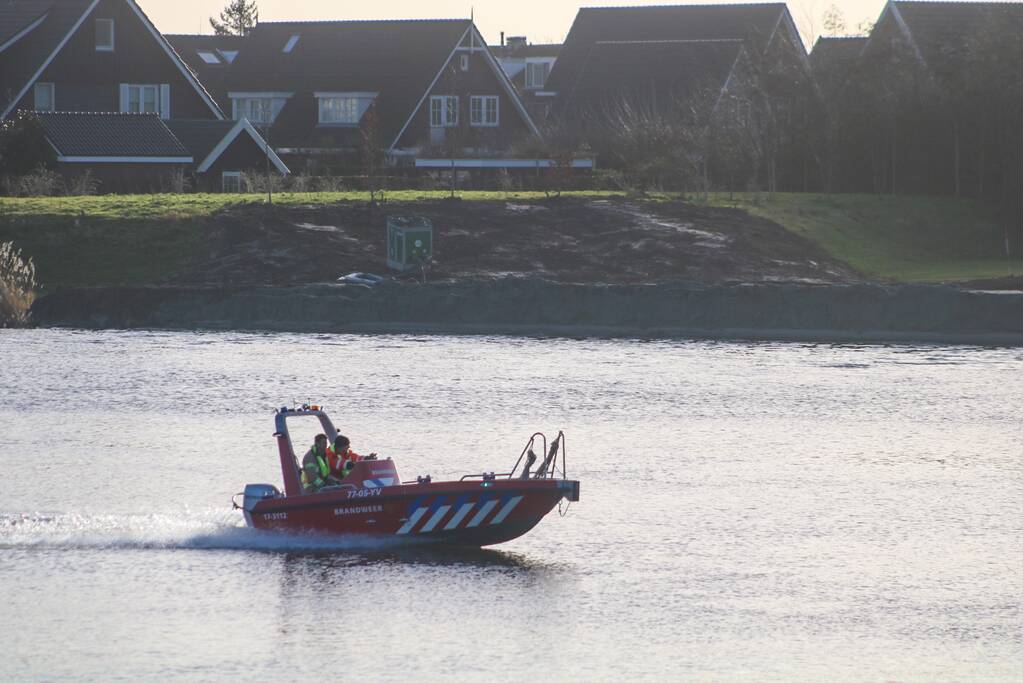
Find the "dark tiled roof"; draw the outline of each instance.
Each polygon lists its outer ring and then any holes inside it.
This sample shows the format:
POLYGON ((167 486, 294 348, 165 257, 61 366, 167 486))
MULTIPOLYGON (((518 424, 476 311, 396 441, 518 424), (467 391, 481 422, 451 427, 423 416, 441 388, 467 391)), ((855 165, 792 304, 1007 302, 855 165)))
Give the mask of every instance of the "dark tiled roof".
POLYGON ((246 36, 228 35, 184 34, 164 34, 165 38, 183 55, 181 49, 192 50, 241 50, 246 40, 246 36))
POLYGON ((381 143, 389 146, 471 23, 466 19, 446 20, 291 22, 260 22, 246 38, 246 43, 229 71, 225 86, 226 91, 283 91, 295 93, 282 110, 272 129, 272 146, 278 147, 328 146, 353 143, 359 132, 351 128, 316 128, 317 104, 311 93, 318 91, 377 92, 378 128, 381 143), (288 54, 282 49, 294 34, 300 37, 288 54))
POLYGON ((567 99, 566 106, 575 111, 586 111, 623 99, 667 106, 704 91, 715 95, 720 92, 739 56, 743 45, 741 40, 709 41, 647 41, 599 42, 594 45, 567 99))
POLYGON ((964 49, 967 37, 976 34, 986 26, 1012 24, 1023 25, 1023 3, 1015 2, 922 2, 898 1, 893 3, 909 29, 916 44, 929 66, 940 71, 944 60, 958 61, 958 55, 964 49))
POLYGON ((570 89, 580 72, 592 46, 599 41, 698 40, 723 39, 740 39, 749 41, 750 48, 763 51, 775 29, 784 18, 787 12, 784 2, 758 4, 653 6, 635 7, 580 8, 558 57, 547 85, 548 89, 558 91, 570 89))
POLYGON ((811 65, 815 72, 838 69, 847 70, 862 51, 868 40, 864 35, 854 37, 819 37, 810 54, 811 65))
POLYGON ((42 23, 29 34, 0 54, 0 114, 12 104, 12 99, 16 97, 60 42, 89 7, 89 0, 0 0, 0 30, 16 32, 31 22, 30 16, 37 18, 45 12, 46 16, 42 23), (20 23, 20 29, 11 29, 20 23))
POLYGON ((197 164, 206 158, 209 154, 235 126, 238 122, 229 120, 179 119, 172 119, 164 122, 178 140, 187 148, 197 164))
POLYGON ((240 51, 244 48, 246 37, 240 36, 195 35, 166 34, 164 36, 174 49, 196 75, 224 111, 230 112, 230 102, 226 97, 224 86, 231 64, 218 51, 240 51), (199 56, 199 51, 212 52, 221 60, 219 64, 209 64, 199 56))
POLYGON ((175 136, 156 114, 93 113, 89 112, 41 112, 37 115, 47 138, 61 156, 114 157, 192 157, 191 153, 175 136))
POLYGON ((46 13, 50 7, 50 2, 31 2, 24 0, 9 0, 5 2, 0 0, 0 46, 28 27, 46 13))

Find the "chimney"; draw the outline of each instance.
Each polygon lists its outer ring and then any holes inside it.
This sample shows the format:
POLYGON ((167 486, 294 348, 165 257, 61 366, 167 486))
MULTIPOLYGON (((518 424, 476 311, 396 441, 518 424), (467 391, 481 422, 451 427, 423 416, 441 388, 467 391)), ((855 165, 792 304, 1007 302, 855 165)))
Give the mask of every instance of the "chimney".
POLYGON ((504 31, 500 31, 500 46, 503 47, 505 46, 505 35, 504 31))

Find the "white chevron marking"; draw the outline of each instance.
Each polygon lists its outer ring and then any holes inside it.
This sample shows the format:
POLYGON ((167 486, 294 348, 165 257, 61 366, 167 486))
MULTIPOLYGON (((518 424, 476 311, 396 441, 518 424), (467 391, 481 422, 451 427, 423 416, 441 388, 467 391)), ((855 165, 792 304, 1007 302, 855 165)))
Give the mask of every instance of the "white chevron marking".
POLYGON ((450 530, 457 527, 468 513, 474 506, 475 502, 470 502, 462 505, 448 523, 444 526, 444 530, 450 530))
POLYGON ((490 524, 492 525, 501 523, 512 511, 523 498, 523 496, 515 496, 508 501, 491 521, 490 524))
POLYGON ((420 533, 428 532, 432 531, 449 510, 451 506, 447 505, 441 505, 435 512, 424 526, 420 529, 420 533))
POLYGON ((407 534, 425 514, 429 508, 423 507, 419 507, 406 522, 395 534, 407 534))
POLYGON ((493 509, 498 504, 498 500, 491 500, 483 505, 481 509, 475 514, 466 527, 469 528, 473 528, 478 526, 482 521, 493 509))

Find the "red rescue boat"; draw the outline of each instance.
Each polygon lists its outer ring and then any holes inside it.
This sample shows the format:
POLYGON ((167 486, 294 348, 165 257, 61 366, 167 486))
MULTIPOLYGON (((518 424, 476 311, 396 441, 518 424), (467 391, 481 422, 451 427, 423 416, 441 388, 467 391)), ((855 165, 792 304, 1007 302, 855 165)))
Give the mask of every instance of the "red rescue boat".
POLYGON ((315 417, 332 444, 338 432, 325 412, 318 406, 307 405, 296 409, 282 408, 275 412, 276 437, 285 491, 270 484, 249 484, 245 488, 241 505, 247 525, 257 529, 421 541, 477 547, 506 542, 527 532, 564 499, 570 502, 579 500, 579 481, 566 479, 564 434, 560 432, 548 446, 545 435, 537 433, 530 438, 510 473, 466 474, 458 480, 435 482, 428 476, 402 483, 391 458, 358 461, 340 483, 326 486, 313 492, 302 489, 300 469, 288 428, 289 419, 315 417), (542 462, 530 471, 537 458, 532 448, 541 446, 542 462))

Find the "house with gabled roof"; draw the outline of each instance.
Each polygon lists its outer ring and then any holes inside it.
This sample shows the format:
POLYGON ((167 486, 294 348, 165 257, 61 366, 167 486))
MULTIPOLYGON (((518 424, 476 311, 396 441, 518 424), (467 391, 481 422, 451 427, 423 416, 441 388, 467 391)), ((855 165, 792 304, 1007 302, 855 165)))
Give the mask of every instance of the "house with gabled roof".
MULTIPOLYGON (((853 60, 843 61, 848 80, 858 88, 857 116, 871 126, 850 145, 850 154, 869 152, 873 158, 862 163, 874 169, 860 187, 884 192, 962 194, 974 187, 979 195, 991 180, 1013 172, 1011 162, 1001 162, 1001 168, 985 170, 1003 146, 990 122, 990 112, 978 110, 978 88, 984 82, 989 93, 1011 87, 1004 75, 995 74, 995 63, 1019 58, 1019 36, 1023 30, 1023 4, 1012 2, 942 2, 890 0, 884 7, 871 32, 853 60), (1007 43, 997 47, 992 64, 979 64, 975 59, 997 35, 1007 43)), ((1019 127, 1016 122, 1003 122, 1002 126, 1019 127)))
POLYGON ((805 189, 812 158, 803 130, 819 106, 806 51, 785 3, 756 4, 587 7, 579 10, 547 82, 544 94, 555 99, 554 121, 564 129, 576 129, 615 99, 629 98, 632 109, 661 109, 669 98, 682 110, 694 108, 682 100, 698 92, 712 100, 736 81, 728 76, 740 67, 747 75, 745 92, 757 101, 740 110, 765 113, 758 117, 758 133, 763 162, 762 179, 769 188, 805 189))
MULTIPOLYGON (((571 90, 585 69, 591 52, 598 43, 634 43, 652 41, 742 40, 751 59, 763 59, 776 54, 783 55, 800 67, 809 68, 805 51, 793 20, 784 3, 756 4, 647 6, 631 7, 585 7, 580 9, 567 36, 545 88, 559 97, 571 90)), ((671 69, 671 64, 649 63, 650 73, 662 72, 671 69)), ((559 106, 569 106, 563 99, 559 106)))
POLYGON ((1019 24, 1023 19, 1023 2, 957 2, 918 0, 889 0, 884 7, 862 51, 863 55, 867 56, 885 49, 885 43, 900 42, 910 51, 921 67, 927 69, 931 76, 942 81, 939 85, 945 87, 951 86, 949 79, 957 68, 965 65, 962 59, 967 42, 987 26, 995 24, 1019 24))
POLYGON ((195 73, 150 21, 134 0, 5 0, 0 3, 0 112, 5 119, 25 110, 36 112, 47 139, 56 152, 58 168, 69 176, 87 169, 102 181, 101 190, 152 189, 160 173, 186 173, 194 177, 197 186, 210 190, 236 186, 242 170, 270 167, 283 174, 289 171, 249 123, 229 120, 195 73), (167 125, 179 128, 186 141, 204 140, 201 146, 184 144, 167 125))
POLYGON ((225 118, 220 109, 194 73, 179 57, 134 0, 6 0, 0 4, 0 26, 7 37, 0 44, 0 120, 19 110, 60 111, 145 112, 157 113, 163 118, 225 118))
POLYGON ((639 41, 598 41, 593 45, 572 86, 563 96, 567 107, 598 117, 606 110, 622 103, 640 107, 652 112, 660 110, 668 111, 699 96, 714 102, 748 75, 748 64, 742 40, 643 40, 639 41), (655 65, 671 65, 667 68, 651 68, 655 65))
POLYGON ((233 118, 247 117, 263 130, 280 156, 310 167, 337 164, 356 164, 366 143, 381 150, 396 164, 424 155, 494 157, 520 139, 540 134, 515 88, 470 19, 426 20, 261 22, 245 37, 218 90, 222 107, 233 118), (376 142, 367 143, 367 134, 376 142))

